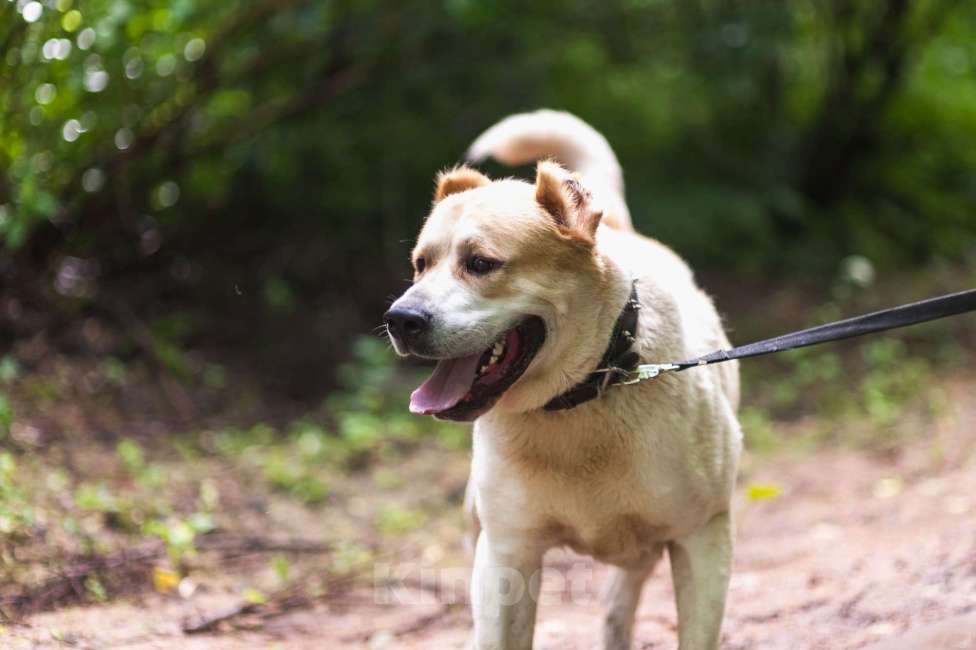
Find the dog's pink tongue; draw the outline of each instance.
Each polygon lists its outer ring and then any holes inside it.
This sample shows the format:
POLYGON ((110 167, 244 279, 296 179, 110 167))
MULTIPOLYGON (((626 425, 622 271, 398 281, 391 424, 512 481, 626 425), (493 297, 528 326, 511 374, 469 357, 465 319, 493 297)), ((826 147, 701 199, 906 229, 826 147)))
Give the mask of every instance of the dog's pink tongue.
POLYGON ((427 415, 434 414, 450 408, 457 404, 468 392, 474 380, 481 353, 460 358, 443 360, 438 362, 431 377, 411 394, 410 412, 427 415))

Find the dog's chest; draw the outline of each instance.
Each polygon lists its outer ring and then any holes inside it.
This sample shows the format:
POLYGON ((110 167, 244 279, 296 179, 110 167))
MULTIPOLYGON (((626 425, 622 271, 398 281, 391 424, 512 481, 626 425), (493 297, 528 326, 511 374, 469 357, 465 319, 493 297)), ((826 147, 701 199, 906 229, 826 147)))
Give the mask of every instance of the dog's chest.
POLYGON ((564 545, 581 554, 589 555, 602 562, 626 567, 643 565, 655 552, 656 547, 671 536, 671 528, 667 525, 656 521, 642 513, 613 513, 605 517, 576 521, 564 517, 550 516, 542 526, 541 534, 548 545, 557 546, 564 545))
POLYGON ((478 509, 487 529, 500 535, 529 536, 548 547, 564 545, 604 562, 624 566, 639 565, 664 542, 681 537, 708 517, 714 505, 714 483, 706 472, 699 469, 684 441, 692 438, 680 427, 660 416, 667 425, 662 431, 646 423, 634 424, 635 418, 621 418, 627 412, 619 408, 617 413, 601 412, 599 418, 560 419, 561 429, 546 428, 545 422, 535 422, 513 434, 498 428, 476 427, 473 473, 479 494, 478 509))

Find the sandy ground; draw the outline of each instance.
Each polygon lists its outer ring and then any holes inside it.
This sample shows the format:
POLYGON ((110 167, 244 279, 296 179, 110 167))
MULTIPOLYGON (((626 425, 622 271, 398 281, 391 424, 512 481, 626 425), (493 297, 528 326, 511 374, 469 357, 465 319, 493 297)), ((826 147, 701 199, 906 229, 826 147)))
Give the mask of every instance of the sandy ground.
MULTIPOLYGON (((782 487, 780 496, 760 501, 737 498, 738 531, 735 569, 729 596, 722 646, 726 650, 834 649, 911 650, 976 647, 976 424, 973 383, 957 385, 952 395, 961 410, 904 450, 883 456, 839 448, 798 456, 775 455, 749 459, 743 470, 742 484, 770 484, 782 487)), ((0 647, 12 650, 67 647, 101 649, 174 648, 228 650, 255 648, 290 650, 317 648, 464 648, 470 624, 462 586, 466 566, 425 571, 397 568, 382 581, 365 581, 333 592, 313 604, 274 617, 240 621, 233 627, 210 634, 187 636, 180 630, 184 618, 216 612, 237 602, 233 592, 216 583, 186 599, 152 593, 114 602, 38 614, 17 625, 8 625, 0 635, 0 647)), ((599 646, 601 617, 600 588, 607 571, 583 558, 559 551, 548 556, 536 635, 536 648, 581 649, 599 646)), ((676 647, 673 593, 666 560, 646 585, 636 627, 635 648, 671 649, 676 647)))

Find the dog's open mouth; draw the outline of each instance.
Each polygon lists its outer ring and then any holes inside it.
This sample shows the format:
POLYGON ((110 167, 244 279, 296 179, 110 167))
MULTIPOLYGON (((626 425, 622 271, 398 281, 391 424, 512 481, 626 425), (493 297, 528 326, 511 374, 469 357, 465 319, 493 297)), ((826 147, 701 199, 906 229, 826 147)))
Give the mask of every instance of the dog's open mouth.
POLYGON ((411 394, 410 410, 415 413, 434 416, 441 419, 461 421, 471 421, 490 409, 501 396, 507 390, 520 378, 535 356, 545 340, 545 325, 539 317, 530 317, 502 335, 488 350, 464 357, 440 360, 430 378, 411 394))

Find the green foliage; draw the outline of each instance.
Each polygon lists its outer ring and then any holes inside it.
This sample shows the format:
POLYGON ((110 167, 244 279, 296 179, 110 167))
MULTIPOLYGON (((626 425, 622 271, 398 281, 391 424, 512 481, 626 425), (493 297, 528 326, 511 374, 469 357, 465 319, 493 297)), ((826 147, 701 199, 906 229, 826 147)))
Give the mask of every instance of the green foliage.
POLYGON ((255 588, 246 588, 242 593, 242 598, 248 603, 254 605, 262 605, 266 603, 268 599, 266 594, 255 588))
POLYGON ((110 357, 103 360, 100 365, 101 373, 110 383, 118 387, 125 386, 128 376, 128 369, 125 363, 113 357, 110 357))
MULTIPOLYGON (((361 337, 354 342, 352 359, 339 368, 340 387, 327 400, 321 413, 296 420, 280 429, 263 422, 246 429, 227 428, 207 435, 207 446, 222 454, 240 458, 256 468, 269 488, 311 505, 321 504, 331 495, 329 474, 355 471, 366 467, 379 468, 374 476, 376 482, 390 485, 403 480, 393 471, 381 471, 386 461, 395 462, 405 451, 425 440, 459 450, 469 444, 468 428, 410 414, 407 405, 410 388, 421 380, 413 372, 405 371, 385 342, 373 337, 361 337)), ((385 531, 408 530, 412 520, 396 510, 381 517, 378 527, 385 531)), ((120 445, 119 453, 124 459, 134 452, 120 445)))
POLYGON ((337 543, 332 555, 329 570, 337 575, 350 575, 369 568, 375 559, 374 553, 368 548, 357 542, 343 540, 337 543))
POLYGON ((16 359, 11 355, 5 355, 0 358, 0 383, 7 384, 18 378, 21 372, 20 366, 16 359))
POLYGON ((925 386, 930 376, 929 366, 924 358, 908 356, 904 343, 897 339, 877 339, 865 345, 862 352, 868 370, 861 384, 861 394, 867 415, 880 426, 889 427, 895 423, 900 413, 900 406, 917 394, 920 386, 925 386))
POLYGON ((143 449, 138 443, 130 439, 126 439, 117 444, 116 452, 126 471, 136 479, 143 487, 152 488, 160 486, 163 481, 163 473, 159 466, 147 463, 143 449))
POLYGON ((113 513, 118 511, 118 506, 116 498, 110 491, 107 485, 103 483, 92 484, 90 483, 83 483, 78 488, 75 495, 75 503, 79 509, 93 512, 104 513, 113 513))
POLYGON ((273 448, 266 451, 267 456, 263 461, 263 472, 266 479, 274 488, 281 490, 309 504, 319 503, 325 499, 329 492, 328 487, 324 481, 314 474, 314 470, 284 454, 282 450, 273 448))
POLYGON ((739 420, 742 428, 746 449, 759 452, 772 451, 778 447, 780 441, 775 432, 766 411, 760 408, 750 406, 741 408, 739 415, 739 420))
POLYGON ((0 391, 0 441, 9 433, 9 430, 14 421, 14 415, 13 408, 8 398, 0 391))
POLYGON ((376 516, 376 527, 383 534, 389 536, 397 536, 406 534, 422 526, 426 520, 426 516, 420 511, 402 508, 391 504, 381 509, 376 516))
POLYGON ((879 448, 894 448, 916 432, 919 417, 927 419, 944 411, 944 400, 935 386, 933 368, 923 355, 911 354, 903 339, 890 336, 863 341, 852 354, 809 348, 786 353, 777 360, 743 366, 746 383, 755 387, 758 394, 740 415, 747 446, 755 451, 767 451, 779 448, 786 441, 771 424, 771 420, 787 420, 799 413, 817 413, 819 431, 814 434, 824 441, 842 440, 853 444, 879 448))
POLYGON ((120 442, 116 448, 116 452, 126 469, 131 473, 135 474, 142 470, 145 466, 144 452, 139 444, 132 440, 127 439, 120 442))
POLYGON ((84 580, 83 585, 85 587, 85 591, 97 602, 104 602, 109 598, 103 585, 96 575, 91 575, 84 580))
MULTIPOLYGON (((327 309, 351 315, 340 335, 377 314, 382 295, 364 300, 357 287, 390 287, 403 272, 407 244, 429 206, 430 179, 436 170, 455 162, 477 132, 508 113, 545 105, 573 110, 605 133, 617 149, 630 181, 628 198, 639 226, 671 243, 697 264, 750 273, 786 268, 801 272, 826 270, 851 253, 863 254, 884 268, 929 257, 963 258, 974 247, 976 191, 966 170, 976 167, 976 5, 938 0, 899 4, 869 0, 848 11, 846 0, 741 3, 621 0, 520 3, 430 2, 361 3, 344 0, 232 3, 201 0, 0 3, 0 238, 8 250, 23 250, 28 243, 95 262, 92 274, 136 266, 150 257, 188 283, 225 264, 273 318, 299 314, 305 296, 329 291, 327 309)), ((158 359, 178 373, 187 372, 178 340, 156 332, 158 359)), ((78 297, 91 293, 65 274, 58 292, 78 297)), ((355 418, 341 426, 357 438, 371 428, 355 418)))
POLYGON ((196 549, 194 543, 197 535, 209 532, 215 528, 211 517, 208 513, 197 512, 185 518, 173 517, 162 519, 154 519, 147 522, 142 529, 145 534, 159 538, 165 545, 171 561, 177 566, 181 566, 184 559, 196 555, 196 549))
POLYGON ((24 534, 28 526, 34 522, 33 509, 27 495, 17 482, 17 462, 13 454, 5 451, 0 451, 0 537, 24 534))
POLYGON ((271 559, 270 564, 275 575, 279 582, 284 584, 288 583, 291 573, 291 564, 287 557, 280 555, 276 555, 271 559))

